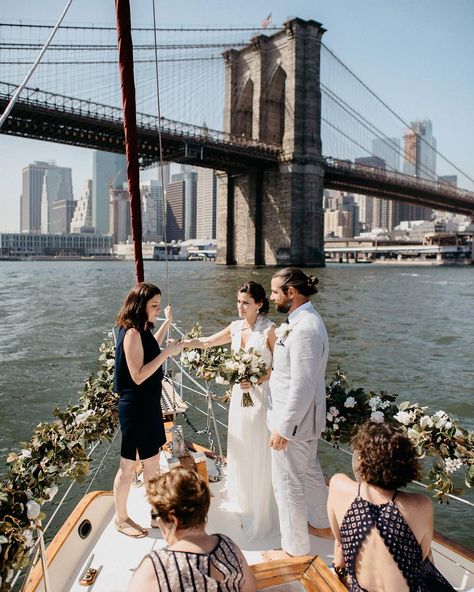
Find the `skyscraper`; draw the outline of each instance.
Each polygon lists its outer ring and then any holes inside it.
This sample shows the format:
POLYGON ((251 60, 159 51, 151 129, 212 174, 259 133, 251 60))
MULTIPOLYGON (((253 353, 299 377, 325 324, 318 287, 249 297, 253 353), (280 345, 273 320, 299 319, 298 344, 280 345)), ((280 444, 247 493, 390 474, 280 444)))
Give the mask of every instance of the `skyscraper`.
POLYGON ((140 189, 142 209, 142 232, 144 241, 159 241, 163 240, 164 231, 163 206, 163 193, 160 181, 154 180, 151 180, 140 183, 140 189))
POLYGON ((130 208, 130 198, 128 189, 124 188, 120 189, 109 187, 109 222, 110 226, 107 233, 112 235, 113 241, 114 244, 128 240, 131 233, 130 208))
POLYGON ((185 191, 185 183, 184 179, 173 180, 173 181, 167 185, 166 191, 167 193, 167 241, 177 240, 184 240, 185 191))
POLYGON ((200 168, 198 169, 197 184, 196 213, 196 239, 216 239, 216 215, 217 193, 217 178, 213 170, 200 168))
POLYGON ((43 184, 43 178, 46 170, 55 165, 52 163, 36 161, 24 167, 22 171, 22 193, 20 203, 20 232, 40 233, 41 229, 41 199, 43 184))
MULTIPOLYGON (((401 202, 394 200, 388 200, 380 198, 374 198, 373 209, 373 228, 383 228, 390 231, 399 224, 400 220, 398 216, 400 212, 401 202)), ((378 138, 373 140, 372 154, 384 160, 385 164, 385 168, 389 171, 400 172, 400 166, 401 142, 399 138, 378 138)))
POLYGON ((125 156, 120 154, 116 154, 98 151, 93 151, 93 172, 92 195, 92 224, 95 228, 97 234, 107 234, 109 231, 109 188, 116 189, 122 189, 123 184, 126 180, 126 175, 127 169, 125 156))
MULTIPOLYGON (((66 227, 62 222, 59 226, 55 224, 56 230, 53 227, 53 207, 55 202, 62 201, 73 202, 72 175, 71 168, 61 167, 52 165, 44 171, 41 198, 41 234, 56 233, 69 233, 65 229, 70 227, 70 218, 67 222, 66 227), (64 230, 57 230, 60 228, 64 230)), ((67 207, 69 212, 71 207, 70 202, 67 207)), ((65 210, 63 215, 67 215, 65 210)))
POLYGON ((411 122, 411 128, 407 130, 404 136, 404 158, 403 173, 413 175, 419 178, 436 181, 436 140, 433 136, 432 129, 432 122, 427 119, 422 121, 417 121, 411 122))

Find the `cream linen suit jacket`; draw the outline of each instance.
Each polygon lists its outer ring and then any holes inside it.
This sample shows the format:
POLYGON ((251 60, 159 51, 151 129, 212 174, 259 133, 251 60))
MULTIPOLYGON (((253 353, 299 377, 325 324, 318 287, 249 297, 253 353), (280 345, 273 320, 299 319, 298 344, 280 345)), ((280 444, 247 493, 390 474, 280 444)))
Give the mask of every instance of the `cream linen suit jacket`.
POLYGON ((267 421, 270 431, 275 431, 288 440, 305 441, 317 438, 325 428, 326 420, 326 407, 325 374, 329 351, 328 336, 323 321, 309 301, 291 313, 288 325, 284 323, 276 333, 284 333, 277 340, 274 347, 273 368, 270 379, 270 395, 267 421))

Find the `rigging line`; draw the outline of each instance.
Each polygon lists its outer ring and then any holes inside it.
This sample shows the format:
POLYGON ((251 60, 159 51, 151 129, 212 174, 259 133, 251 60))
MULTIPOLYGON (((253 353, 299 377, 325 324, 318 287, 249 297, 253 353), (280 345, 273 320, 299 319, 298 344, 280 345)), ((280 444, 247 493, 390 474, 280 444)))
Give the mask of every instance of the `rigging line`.
POLYGON ((167 194, 164 182, 163 150, 162 137, 162 123, 161 116, 160 93, 159 81, 158 58, 158 51, 156 21, 155 0, 152 0, 153 20, 154 49, 155 59, 155 74, 156 90, 157 104, 158 126, 159 156, 159 172, 161 181, 161 185, 163 209, 163 235, 165 246, 165 268, 168 303, 171 304, 171 296, 169 282, 168 246, 167 233, 167 194))
MULTIPOLYGON (((219 43, 201 43, 165 44, 157 46, 161 50, 175 50, 215 49, 241 47, 248 45, 247 43, 235 42, 230 41, 219 43)), ((111 44, 61 44, 57 43, 50 46, 50 51, 112 51, 117 48, 111 44)), ((16 51, 22 51, 35 50, 41 48, 41 43, 27 43, 5 42, 0 42, 0 48, 5 50, 16 51)), ((140 44, 134 46, 134 50, 154 50, 154 44, 140 44)))
POLYGON ((364 88, 405 126, 412 131, 428 146, 439 156, 449 164, 455 168, 458 172, 474 183, 474 179, 464 172, 429 143, 419 134, 413 129, 413 127, 406 122, 386 103, 373 91, 336 56, 334 52, 327 47, 324 43, 320 44, 344 67, 364 88))
MULTIPOLYGON (((98 473, 102 466, 105 459, 110 451, 113 444, 119 432, 119 428, 117 428, 114 435, 101 459, 101 460, 89 483, 89 484, 84 494, 85 495, 88 493, 97 476, 98 473)), ((98 443, 95 444, 89 455, 89 456, 93 453, 98 443)))
MULTIPOLYGON (((241 32, 257 32, 263 30, 269 31, 270 30, 277 31, 282 29, 282 27, 275 26, 264 29, 260 26, 254 27, 210 27, 164 27, 155 29, 148 27, 132 27, 132 32, 137 31, 141 31, 150 32, 155 30, 163 32, 218 32, 222 31, 241 32)), ((100 26, 67 25, 61 28, 64 30, 78 30, 101 31, 116 31, 116 27, 100 26)), ((43 29, 43 28, 50 29, 49 25, 18 23, 0 23, 0 27, 34 28, 43 29)))
POLYGON ((47 40, 39 54, 23 81, 17 89, 2 115, 0 118, 0 130, 18 99, 20 94, 27 84, 37 67, 46 50, 50 44, 53 38, 60 26, 73 0, 68 0, 68 1, 59 19, 50 34, 47 40))
MULTIPOLYGON (((40 66, 53 65, 86 65, 117 64, 117 60, 82 60, 60 61, 48 61, 41 62, 40 66)), ((219 56, 209 57, 187 58, 164 58, 159 60, 160 63, 181 62, 179 63, 188 62, 221 61, 223 57, 219 56)), ((21 65, 30 64, 30 61, 23 61, 15 60, 13 61, 0 61, 0 65, 21 65)), ((155 59, 134 59, 134 63, 154 63, 155 59)))

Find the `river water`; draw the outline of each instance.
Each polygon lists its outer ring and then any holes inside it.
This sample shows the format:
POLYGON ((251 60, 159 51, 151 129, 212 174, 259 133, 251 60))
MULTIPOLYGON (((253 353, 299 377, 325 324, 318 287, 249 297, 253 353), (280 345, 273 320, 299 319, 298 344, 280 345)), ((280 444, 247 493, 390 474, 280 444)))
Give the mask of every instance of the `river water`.
MULTIPOLYGON (((474 429, 473 315, 474 267, 388 267, 372 265, 335 265, 313 271, 320 279, 319 292, 313 300, 326 323, 330 340, 329 378, 339 364, 352 384, 377 391, 384 390, 399 394, 398 401, 409 400, 429 405, 433 411, 443 409, 457 417, 465 428, 474 429)), ((8 452, 29 439, 33 428, 39 421, 50 421, 52 408, 76 400, 84 382, 96 365, 98 347, 111 327, 124 296, 134 284, 133 262, 72 261, 42 261, 38 262, 0 262, 0 472, 8 452)), ((220 329, 236 316, 236 291, 240 284, 251 279, 269 287, 272 269, 232 268, 201 262, 170 262, 168 275, 164 262, 145 262, 145 278, 163 288, 163 303, 170 297, 181 326, 186 331, 198 320, 207 333, 220 329)), ((456 502, 436 507, 436 529, 473 548, 472 509, 456 502)), ((322 443, 320 449, 322 463, 327 476, 339 470, 349 471, 349 461, 343 454, 322 443)), ((117 466, 118 446, 116 441, 92 489, 110 489, 117 466)), ((280 323, 283 318, 272 310, 269 317, 280 323)), ((83 491, 78 488, 72 503, 79 499, 83 491)), ((472 492, 466 498, 474 501, 472 492)), ((62 520, 66 510, 58 515, 62 520)))

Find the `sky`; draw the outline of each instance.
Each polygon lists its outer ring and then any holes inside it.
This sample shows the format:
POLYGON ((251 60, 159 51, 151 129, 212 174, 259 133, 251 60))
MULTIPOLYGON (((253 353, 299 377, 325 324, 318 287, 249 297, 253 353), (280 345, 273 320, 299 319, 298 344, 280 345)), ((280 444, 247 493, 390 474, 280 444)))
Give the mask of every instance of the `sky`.
MULTIPOLYGON (((198 26, 256 26, 271 12, 273 25, 279 26, 290 16, 316 20, 325 26, 324 43, 340 57, 346 65, 399 114, 407 121, 430 118, 439 150, 474 179, 474 0, 323 0, 175 0, 154 0, 159 26, 198 26)), ((18 232, 22 167, 35 160, 55 160, 57 165, 72 167, 74 196, 78 200, 84 180, 92 177, 92 151, 63 145, 11 137, 0 133, 0 232, 18 232)), ((66 0, 22 0, 18 2, 0 0, 0 22, 13 22, 54 24, 66 5, 66 0)), ((63 24, 115 25, 114 0, 73 0, 63 24)), ((152 26, 152 0, 132 0, 132 26, 152 26)), ((438 174, 451 173, 439 167, 438 174)), ((474 190, 472 183, 467 189, 474 190)))

